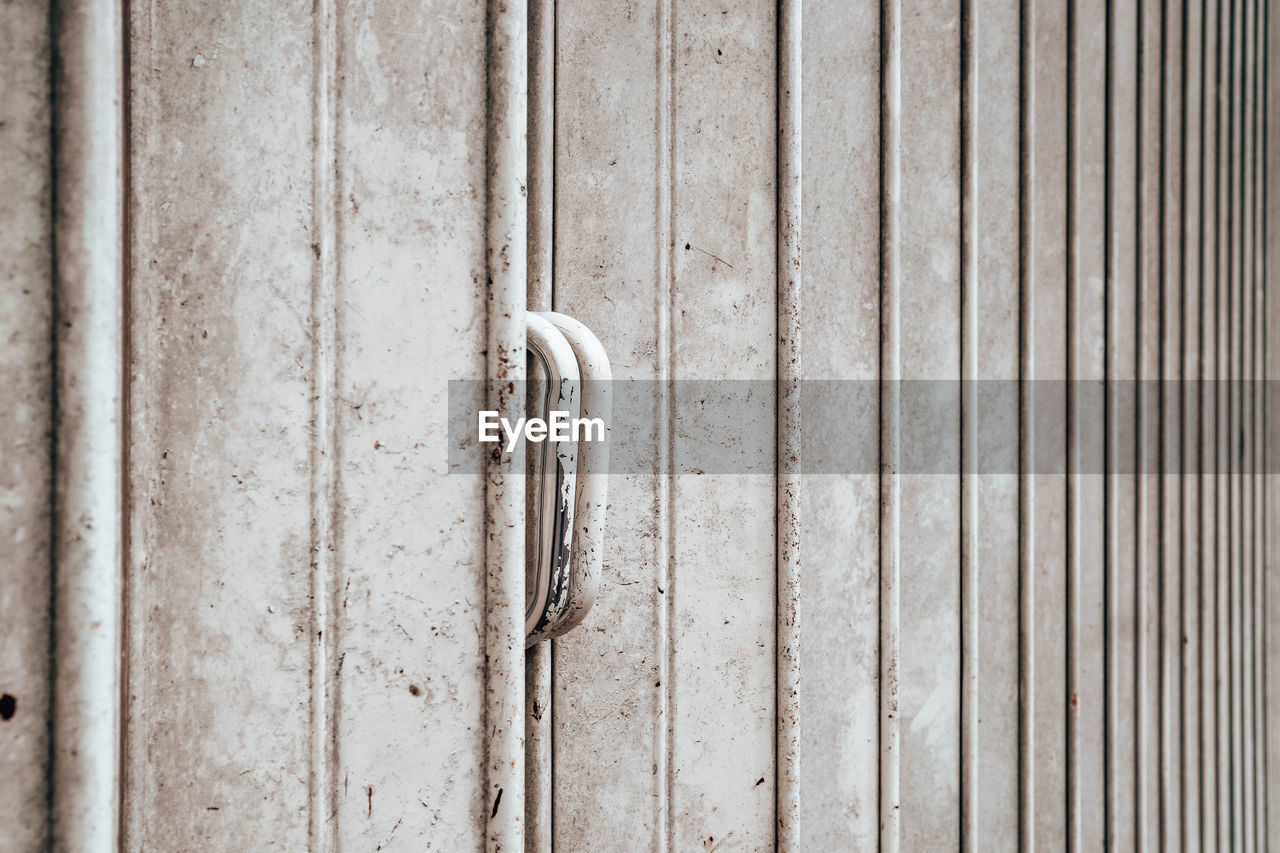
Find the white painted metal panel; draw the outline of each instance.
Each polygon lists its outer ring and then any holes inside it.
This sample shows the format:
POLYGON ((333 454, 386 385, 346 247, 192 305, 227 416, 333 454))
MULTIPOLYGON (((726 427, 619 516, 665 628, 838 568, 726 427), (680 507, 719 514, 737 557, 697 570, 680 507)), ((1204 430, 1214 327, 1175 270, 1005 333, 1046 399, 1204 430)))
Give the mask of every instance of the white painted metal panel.
MULTIPOLYGON (((809 2, 804 7, 804 88, 803 275, 804 380, 875 381, 879 374, 879 188, 880 148, 877 116, 866 108, 880 98, 880 11, 873 3, 809 2)), ((803 740, 802 757, 802 849, 875 849, 879 832, 877 765, 878 754, 879 590, 879 551, 868 546, 878 538, 879 512, 878 485, 874 469, 803 477, 805 518, 801 543, 804 587, 822 592, 803 596, 804 622, 801 635, 803 740)), ((845 438, 828 423, 804 423, 805 445, 838 448, 842 441, 875 447, 874 439, 864 436, 845 438)))
MULTIPOLYGON (((1268 441, 1273 324, 1271 15, 1261 0, 1181 6, 1155 2, 660 2, 652 5, 438 0, 396 9, 353 0, 281 5, 87 2, 19 5, 1 24, 0 189, 20 203, 0 210, 0 370, 12 404, 0 412, 0 533, 8 544, 0 696, 0 848, 589 850, 872 849, 1266 849, 1277 826, 1275 501, 1268 441), (619 379, 655 383, 652 411, 613 426, 614 441, 652 448, 652 467, 611 472, 602 591, 582 627, 525 655, 521 628, 525 523, 519 455, 493 458, 484 475, 450 474, 445 460, 447 379, 520 379, 525 306, 577 316, 603 340, 619 379), (682 442, 717 424, 686 379, 758 382, 759 471, 682 472, 682 442), (878 428, 853 439, 797 408, 799 382, 878 383, 878 428), (936 381, 947 404, 924 415, 919 382, 936 381), (806 469, 799 436, 834 467, 806 469), (921 439, 945 465, 921 471, 921 439), (124 655, 114 648, 123 586, 124 655)), ((509 409, 519 398, 495 384, 491 405, 509 409)))
MULTIPOLYGON (((961 22, 958 8, 903 0, 900 23, 899 136, 892 141, 900 183, 899 195, 884 202, 895 206, 897 271, 893 281, 898 365, 893 372, 882 367, 883 380, 959 380, 961 365, 960 232, 961 158, 961 22)), ((882 636, 882 653, 896 669, 900 739, 899 802, 881 796, 882 809, 900 809, 901 837, 881 837, 884 850, 951 849, 958 846, 960 821, 960 476, 955 472, 901 475, 896 528, 885 532, 896 539, 899 558, 898 655, 895 661, 882 636)), ((903 435, 927 439, 958 459, 960 429, 958 408, 928 423, 905 402, 897 408, 903 435)), ((909 464, 911 446, 900 462, 909 464)))

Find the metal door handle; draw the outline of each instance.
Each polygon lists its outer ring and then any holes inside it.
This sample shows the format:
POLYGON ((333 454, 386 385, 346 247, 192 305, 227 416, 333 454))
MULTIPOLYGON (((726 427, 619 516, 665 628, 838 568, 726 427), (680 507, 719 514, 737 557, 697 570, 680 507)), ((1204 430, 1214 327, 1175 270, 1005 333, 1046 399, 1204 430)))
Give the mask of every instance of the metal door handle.
POLYGON ((604 426, 593 435, 589 427, 575 440, 562 441, 544 440, 526 453, 531 476, 526 515, 530 525, 526 539, 526 629, 528 645, 561 635, 581 623, 595 600, 601 576, 607 495, 608 427, 612 406, 611 371, 607 356, 597 337, 579 321, 553 311, 526 315, 526 336, 530 362, 527 408, 531 417, 539 411, 546 420, 553 411, 587 423, 598 418, 604 426))

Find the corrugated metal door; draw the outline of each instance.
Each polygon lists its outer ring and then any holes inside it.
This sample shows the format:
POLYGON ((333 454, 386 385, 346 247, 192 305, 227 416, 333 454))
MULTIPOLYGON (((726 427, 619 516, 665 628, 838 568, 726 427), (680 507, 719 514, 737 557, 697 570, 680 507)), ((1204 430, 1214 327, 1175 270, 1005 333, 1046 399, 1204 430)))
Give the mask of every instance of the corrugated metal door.
POLYGON ((0 408, 0 638, 0 850, 720 850, 1263 849, 1280 842, 1279 621, 1271 380, 1280 312, 1273 294, 1277 94, 1268 50, 1280 37, 1266 0, 1176 3, 673 0, 645 3, 314 0, 279 4, 16 0, 0 16, 0 370, 9 405, 0 408), (572 314, 600 335, 618 378, 669 391, 615 431, 654 448, 652 466, 611 472, 603 591, 584 626, 525 655, 520 628, 523 488, 501 460, 482 475, 449 473, 448 380, 516 376, 524 308, 572 314), (686 379, 764 388, 765 472, 681 470, 682 442, 718 424, 686 379), (817 386, 873 389, 874 422, 847 436, 802 403, 817 386), (952 402, 918 416, 930 388, 952 402))

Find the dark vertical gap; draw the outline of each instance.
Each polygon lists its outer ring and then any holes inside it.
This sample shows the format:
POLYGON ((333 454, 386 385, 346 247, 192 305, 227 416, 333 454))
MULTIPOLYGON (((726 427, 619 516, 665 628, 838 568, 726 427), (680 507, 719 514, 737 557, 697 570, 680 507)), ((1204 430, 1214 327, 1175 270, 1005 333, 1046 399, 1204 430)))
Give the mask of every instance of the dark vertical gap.
POLYGON ((1222 170, 1224 166, 1224 125, 1222 121, 1222 71, 1228 61, 1228 50, 1224 50, 1221 5, 1216 4, 1213 19, 1213 444, 1213 763, 1213 837, 1216 849, 1224 839, 1229 838, 1230 771, 1221 747, 1230 732, 1224 683, 1228 677, 1226 656, 1229 646, 1225 625, 1224 576, 1228 562, 1224 560, 1224 493, 1224 454, 1222 450, 1225 399, 1224 330, 1222 326, 1222 282, 1225 265, 1222 236, 1222 170))
MULTIPOLYGON (((884 398, 885 326, 884 300, 885 286, 886 208, 885 200, 888 177, 886 170, 887 148, 886 132, 888 105, 888 86, 886 80, 890 68, 892 45, 887 37, 891 0, 881 0, 879 27, 879 139, 878 164, 879 196, 878 212, 879 244, 878 260, 879 298, 877 324, 878 387, 877 396, 878 461, 877 494, 877 634, 877 676, 884 674, 886 652, 884 646, 885 603, 884 586, 884 519, 885 479, 884 438, 885 402, 884 398)), ((876 776, 877 842, 883 847, 885 839, 884 800, 884 697, 885 685, 883 677, 877 677, 876 745, 876 776)))
MULTIPOLYGON (((782 809, 779 799, 781 770, 779 730, 780 708, 779 626, 783 607, 778 580, 778 560, 782 545, 778 535, 780 502, 778 493, 782 467, 778 450, 782 431, 782 420, 777 401, 781 383, 779 349, 778 343, 782 330, 775 319, 774 354, 775 358, 774 373, 774 425, 773 516, 775 520, 774 533, 774 594, 773 631, 774 646, 772 652, 774 714, 772 730, 773 752, 773 770, 772 825, 776 848, 778 847, 779 821, 782 809)), ((781 189, 784 179, 782 137, 782 30, 781 23, 784 0, 777 0, 774 6, 774 128, 774 189, 775 235, 774 258, 774 294, 775 318, 780 298, 779 285, 781 242, 780 231, 784 215, 781 202, 781 189)))
POLYGON ((1078 439, 1076 432, 1078 425, 1073 405, 1076 401, 1073 381, 1077 379, 1074 360, 1077 348, 1072 337, 1078 326, 1074 277, 1078 268, 1078 237, 1076 225, 1076 194, 1079 190, 1078 165, 1078 148, 1074 134, 1076 129, 1077 65, 1076 61, 1075 0, 1066 3, 1066 104, 1065 127, 1066 194, 1065 205, 1065 324, 1066 392, 1065 396, 1066 450, 1065 470, 1066 524, 1064 574, 1064 599, 1066 616, 1064 662, 1064 682, 1066 686, 1064 737, 1066 782, 1065 831, 1067 850, 1076 850, 1079 843, 1073 820, 1078 809, 1074 799, 1077 791, 1078 757, 1076 741, 1078 705, 1076 676, 1075 629, 1078 601, 1073 588, 1077 578, 1075 532, 1079 519, 1074 499, 1078 486, 1078 474, 1074 465, 1078 439))
POLYGON ((1184 3, 1181 16, 1180 90, 1179 136, 1180 140, 1179 173, 1178 237, 1179 361, 1177 402, 1179 425, 1177 450, 1179 542, 1178 624, 1177 630, 1179 705, 1177 746, 1180 758, 1178 780, 1179 801, 1182 814, 1179 823, 1179 849, 1187 849, 1188 772, 1186 751, 1187 717, 1187 636, 1182 633, 1187 623, 1186 594, 1186 579, 1191 575, 1187 567, 1186 530, 1186 479, 1189 475, 1186 463, 1188 422, 1186 404, 1187 369, 1186 222, 1188 216, 1187 195, 1187 169, 1188 57, 1190 53, 1188 38, 1188 6, 1184 3))
POLYGON ((1225 514, 1222 502, 1224 459, 1222 455, 1222 435, 1224 428, 1224 338, 1222 323, 1222 283, 1225 261, 1222 255, 1222 171, 1224 164, 1224 128, 1222 124, 1222 73, 1229 56, 1222 43, 1222 7, 1216 3, 1213 15, 1213 442, 1213 763, 1213 839, 1216 849, 1228 834, 1230 773, 1222 752, 1222 743, 1229 735, 1224 686, 1226 675, 1226 642, 1222 582, 1225 569, 1222 522, 1225 514))
POLYGON ((1025 604, 1025 583, 1028 572, 1025 547, 1030 520, 1026 512, 1028 497, 1025 437, 1028 414, 1026 410, 1027 352, 1030 333, 1026 309, 1029 271, 1033 256, 1028 250, 1030 235, 1029 209, 1031 204, 1029 134, 1033 126, 1028 110, 1033 105, 1030 75, 1033 70, 1029 47, 1032 34, 1030 13, 1035 0, 1022 0, 1020 7, 1019 36, 1019 297, 1018 305, 1019 375, 1018 433, 1019 437, 1018 488, 1019 519, 1018 528, 1018 682, 1019 686, 1018 727, 1018 831, 1020 847, 1032 847, 1027 842, 1035 837, 1028 816, 1034 805, 1034 789, 1029 794, 1027 787, 1032 778, 1033 729, 1028 719, 1033 699, 1026 675, 1029 652, 1026 646, 1028 616, 1025 604))
MULTIPOLYGON (((1260 232, 1262 236, 1261 269, 1262 332, 1261 349, 1262 354, 1261 471, 1264 476, 1262 496, 1262 537, 1261 596, 1264 616, 1262 631, 1262 678, 1263 712, 1261 730, 1263 765, 1262 777, 1264 816, 1263 824, 1270 847, 1269 743, 1268 722, 1270 717, 1268 679, 1269 632, 1272 627, 1267 617, 1270 608, 1267 590, 1269 513, 1269 478, 1265 476, 1270 473, 1267 450, 1269 445, 1267 422, 1269 381, 1269 366, 1267 333, 1269 322, 1267 291, 1269 286, 1268 263, 1271 237, 1269 223, 1269 128, 1271 117, 1269 63, 1269 48, 1262 52, 1262 88, 1263 120, 1261 129, 1262 139, 1262 216, 1260 232)), ((1262 43, 1270 48, 1271 43, 1270 20, 1270 2, 1263 4, 1262 43)))
POLYGON ((121 533, 119 622, 120 626, 119 671, 119 750, 117 843, 121 851, 129 849, 125 806, 129 787, 129 665, 132 634, 128 617, 131 588, 131 490, 130 486, 132 405, 131 400, 131 364, 133 359, 132 318, 132 258, 131 251, 133 235, 132 208, 132 52, 130 36, 132 3, 128 0, 121 0, 122 78, 120 100, 122 137, 121 143, 121 279, 121 345, 122 355, 121 384, 121 533))
MULTIPOLYGON (((970 88, 975 85, 973 55, 977 34, 970 31, 974 24, 973 0, 963 0, 960 13, 960 151, 961 177, 960 200, 960 297, 961 319, 960 350, 961 377, 960 412, 960 516, 961 546, 959 632, 961 643, 958 699, 960 740, 959 819, 960 850, 969 851, 977 833, 975 826, 970 833, 970 820, 976 810, 970 808, 969 798, 977 796, 970 778, 971 767, 976 760, 970 729, 978 724, 968 710, 968 679, 977 675, 969 671, 965 646, 972 619, 976 622, 976 613, 971 613, 968 606, 972 593, 974 566, 966 564, 972 559, 967 532, 974 519, 970 517, 964 483, 977 469, 975 460, 967 458, 966 430, 972 402, 968 395, 972 393, 968 336, 977 332, 968 325, 968 305, 976 285, 970 274, 975 249, 970 239, 973 200, 971 182, 973 178, 972 147, 973 96, 970 88)), ((978 648, 971 651, 977 656, 978 648)))
POLYGON ((1168 334, 1166 308, 1167 287, 1166 238, 1167 203, 1165 180, 1168 145, 1167 133, 1166 70, 1168 59, 1166 8, 1161 2, 1159 17, 1158 101, 1156 142, 1157 154, 1156 182, 1157 190, 1156 215, 1156 275, 1158 284, 1156 336, 1157 364, 1156 400, 1156 472, 1157 563, 1155 568, 1157 619, 1156 667, 1157 673, 1156 721, 1158 845, 1160 849, 1168 849, 1167 829, 1170 818, 1170 807, 1166 782, 1172 757, 1167 749, 1166 732, 1169 723, 1167 637, 1169 627, 1166 620, 1167 573, 1166 522, 1167 486, 1164 467, 1166 463, 1166 388, 1168 367, 1164 342, 1168 334))
POLYGON ((1199 755, 1197 770, 1199 777, 1198 827, 1200 836, 1196 839, 1199 849, 1206 847, 1209 794, 1205 786, 1207 758, 1204 718, 1204 690, 1208 677, 1204 637, 1204 603, 1208 597, 1204 589, 1206 557, 1208 550, 1204 533, 1204 439, 1207 430, 1204 424, 1204 328, 1207 317, 1204 284, 1204 221, 1206 217, 1206 175, 1203 170, 1206 165, 1206 105, 1208 86, 1208 0, 1201 0, 1201 90, 1199 94, 1199 194, 1196 225, 1197 249, 1197 300, 1201 317, 1198 324, 1196 395, 1196 516, 1198 551, 1195 565, 1198 576, 1198 595, 1196 600, 1197 652, 1199 659, 1199 680, 1197 684, 1197 708, 1199 755))
POLYGON ((1235 139, 1236 57, 1236 3, 1231 2, 1228 36, 1229 42, 1226 163, 1227 169, 1226 229, 1227 271, 1226 281, 1227 301, 1227 399, 1226 462, 1227 476, 1228 606, 1228 748, 1227 766, 1230 780, 1230 839, 1235 846, 1240 832, 1237 808, 1240 794, 1234 758, 1236 741, 1239 736, 1235 720, 1238 709, 1235 698, 1237 653, 1233 643, 1237 616, 1234 598, 1238 592, 1234 554, 1236 509, 1234 505, 1236 428, 1234 413, 1235 393, 1232 371, 1238 335, 1234 320, 1235 301, 1234 288, 1236 258, 1234 192, 1236 143, 1235 139))
POLYGON ((1134 587, 1134 661, 1135 705, 1132 723, 1134 731, 1134 812, 1135 848, 1142 849, 1146 841, 1142 763, 1146 752, 1143 746, 1142 722, 1144 715, 1145 684, 1142 677, 1145 646, 1143 622, 1144 584, 1145 578, 1137 568, 1142 565, 1140 557, 1143 549, 1142 512, 1145 502, 1142 478, 1146 446, 1144 427, 1145 382, 1141 372, 1142 317, 1145 306, 1142 282, 1143 256, 1143 218, 1144 210, 1142 153, 1144 138, 1144 112, 1146 99, 1144 95, 1145 2, 1136 1, 1135 135, 1134 270, 1135 292, 1134 335, 1135 347, 1135 409, 1134 413, 1135 465, 1134 515, 1135 521, 1134 554, 1135 578, 1134 587))
POLYGON ((1113 691, 1116 648, 1111 640, 1115 626, 1111 618, 1111 608, 1115 595, 1111 549, 1115 535, 1112 520, 1114 483, 1112 384, 1111 346, 1113 338, 1112 319, 1114 278, 1112 225, 1114 214, 1113 177, 1114 127, 1112 121, 1114 90, 1112 55, 1112 37, 1114 30, 1114 13, 1112 0, 1105 0, 1104 143, 1104 212, 1103 239, 1104 256, 1103 369, 1104 382, 1103 409, 1104 436, 1103 447, 1103 469, 1105 480, 1103 492, 1103 578, 1103 727, 1104 805, 1103 821, 1105 850, 1115 850, 1113 802, 1117 782, 1113 770, 1115 748, 1113 722, 1115 698, 1113 691))
POLYGON ((1252 304, 1251 389, 1251 433, 1250 460, 1252 473, 1250 485, 1252 525, 1250 537, 1251 557, 1250 581, 1252 594, 1251 615, 1253 713, 1254 749, 1252 758, 1253 772, 1255 836, 1258 850, 1265 849, 1265 819, 1266 809, 1262 769, 1265 753, 1262 733, 1265 716, 1265 695, 1262 691, 1262 627, 1263 605, 1260 597, 1260 540, 1265 518, 1261 512, 1260 479, 1264 471, 1259 466, 1261 447, 1266 435, 1259 430, 1262 419, 1260 411, 1260 345, 1266 317, 1261 313, 1259 254, 1265 252, 1264 234, 1260 226, 1260 162, 1266 155, 1262 146, 1262 71, 1265 60, 1262 32, 1262 2, 1254 1, 1253 125, 1252 129, 1253 157, 1251 164, 1251 225, 1253 244, 1250 256, 1250 296, 1252 304))

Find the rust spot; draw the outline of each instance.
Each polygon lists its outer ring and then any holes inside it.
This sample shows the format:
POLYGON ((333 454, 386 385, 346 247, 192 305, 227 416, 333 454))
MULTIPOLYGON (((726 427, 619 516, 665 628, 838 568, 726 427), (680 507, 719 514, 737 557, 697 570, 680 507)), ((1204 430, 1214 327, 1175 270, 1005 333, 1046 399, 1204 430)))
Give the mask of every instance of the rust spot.
POLYGON ((372 812, 372 800, 373 786, 367 785, 365 788, 367 799, 367 818, 371 818, 372 812))
POLYGON ((8 721, 13 718, 16 712, 16 697, 10 694, 6 693, 0 696, 0 720, 8 721))
POLYGON ((409 686, 409 692, 414 696, 420 696, 422 691, 420 687, 414 683, 409 686))

